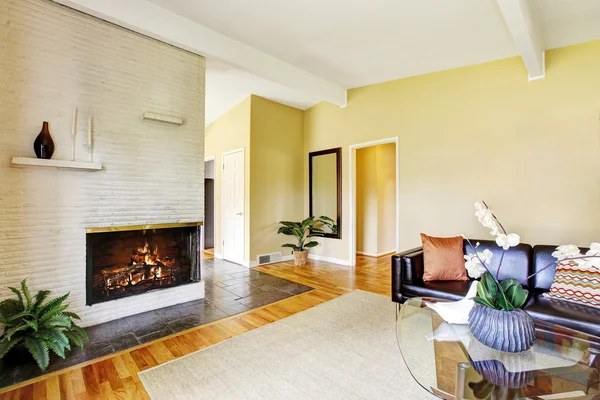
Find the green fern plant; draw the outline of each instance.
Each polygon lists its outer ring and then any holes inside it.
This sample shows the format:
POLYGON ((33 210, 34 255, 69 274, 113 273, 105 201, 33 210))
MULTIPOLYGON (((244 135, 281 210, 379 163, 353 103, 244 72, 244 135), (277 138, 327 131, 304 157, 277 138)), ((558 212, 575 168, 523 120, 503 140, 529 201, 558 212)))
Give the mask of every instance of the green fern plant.
POLYGON ((278 222, 283 226, 280 226, 277 233, 296 237, 297 243, 290 243, 282 245, 282 247, 288 247, 293 249, 293 251, 300 251, 317 246, 319 243, 316 241, 311 241, 310 238, 315 237, 323 237, 327 233, 321 226, 328 229, 332 233, 337 233, 337 226, 332 218, 324 216, 319 217, 310 217, 300 222, 284 221, 278 222))
POLYGON ((25 280, 21 281, 21 290, 11 287, 9 288, 17 297, 0 302, 0 326, 5 327, 5 332, 0 338, 0 360, 18 344, 23 343, 43 372, 47 369, 50 359, 50 350, 60 357, 65 359, 65 352, 71 350, 71 343, 83 349, 84 341, 88 339, 85 330, 75 324, 72 320, 81 320, 77 314, 66 311, 70 304, 64 304, 70 293, 43 303, 52 292, 46 290, 40 291, 33 297, 30 293, 25 280))

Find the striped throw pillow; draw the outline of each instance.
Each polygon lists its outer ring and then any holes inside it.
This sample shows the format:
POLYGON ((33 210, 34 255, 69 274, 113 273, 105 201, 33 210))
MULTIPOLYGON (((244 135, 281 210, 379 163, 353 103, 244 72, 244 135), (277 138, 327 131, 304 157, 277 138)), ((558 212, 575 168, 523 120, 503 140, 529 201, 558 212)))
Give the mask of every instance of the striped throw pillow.
POLYGON ((544 296, 550 298, 559 299, 589 306, 600 308, 600 271, 597 267, 589 266, 580 266, 572 262, 568 263, 562 263, 557 265, 556 274, 552 285, 549 292, 545 293, 544 296))

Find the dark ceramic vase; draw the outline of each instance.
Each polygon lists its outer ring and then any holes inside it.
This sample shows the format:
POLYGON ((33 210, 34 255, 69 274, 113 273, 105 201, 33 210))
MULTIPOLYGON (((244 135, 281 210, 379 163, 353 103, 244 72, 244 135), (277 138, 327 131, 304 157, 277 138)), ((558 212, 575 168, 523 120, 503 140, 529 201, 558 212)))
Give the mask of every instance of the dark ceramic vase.
POLYGON ((508 371, 500 361, 494 360, 490 360, 488 361, 480 361, 471 363, 475 370, 486 380, 490 382, 494 385, 510 388, 519 388, 526 387, 534 378, 534 371, 512 372, 508 371))
POLYGON ((469 327, 474 337, 483 344, 493 349, 506 352, 517 353, 526 351, 532 347, 536 339, 535 324, 533 320, 525 311, 518 309, 511 311, 496 310, 479 304, 475 304, 469 315, 469 327))
POLYGON ((44 121, 42 129, 40 133, 36 138, 34 142, 34 150, 37 158, 42 159, 50 159, 54 152, 54 143, 49 131, 48 122, 44 121))

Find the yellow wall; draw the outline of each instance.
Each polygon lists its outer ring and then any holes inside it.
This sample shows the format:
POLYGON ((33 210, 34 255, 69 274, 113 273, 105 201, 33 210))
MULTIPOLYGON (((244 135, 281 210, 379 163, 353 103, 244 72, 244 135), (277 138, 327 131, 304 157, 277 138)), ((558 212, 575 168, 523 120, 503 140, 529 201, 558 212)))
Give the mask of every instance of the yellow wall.
POLYGON ((394 143, 377 146, 377 172, 378 194, 378 241, 377 254, 386 254, 396 250, 396 148, 394 143))
POLYGON ((280 251, 287 252, 280 246, 291 238, 276 234, 279 220, 303 220, 304 197, 303 192, 303 111, 264 99, 254 95, 247 98, 206 128, 206 157, 215 156, 215 254, 222 255, 222 154, 235 149, 245 148, 245 261, 249 263, 256 260, 256 255, 280 251))
POLYGON ((385 254, 395 250, 396 246, 396 192, 395 143, 367 147, 356 150, 356 249, 358 253, 374 256, 385 254))
POLYGON ((215 254, 223 254, 222 239, 222 154, 229 151, 244 148, 245 152, 245 241, 245 259, 249 258, 250 219, 250 139, 251 97, 248 97, 230 110, 206 128, 205 149, 205 157, 215 156, 215 178, 214 191, 215 195, 214 210, 215 214, 214 223, 215 254))
POLYGON ((293 238, 277 234, 278 222, 282 220, 302 220, 304 203, 303 186, 304 175, 303 164, 303 111, 261 98, 257 96, 252 96, 251 105, 251 141, 250 146, 252 150, 251 165, 250 196, 250 261, 256 261, 256 255, 280 251, 290 254, 289 249, 282 249, 281 244, 289 242, 294 242, 293 238))
MULTIPOLYGON (((321 239, 322 244, 311 252, 344 260, 349 260, 348 196, 349 168, 348 149, 349 145, 398 136, 400 156, 400 246, 403 250, 420 244, 419 231, 442 237, 464 233, 472 237, 487 238, 487 232, 473 216, 473 201, 486 199, 507 228, 520 234, 524 242, 553 244, 562 243, 588 244, 600 237, 600 122, 600 40, 546 52, 547 70, 545 79, 529 82, 521 58, 513 58, 354 89, 348 92, 348 107, 342 108, 323 102, 305 112, 304 158, 312 151, 343 146, 342 168, 343 176, 343 217, 342 240, 321 239)), ((308 193, 305 189, 306 208, 308 193)))
POLYGON ((377 151, 376 146, 356 150, 356 235, 356 251, 362 253, 377 254, 378 240, 378 202, 377 165, 377 151))

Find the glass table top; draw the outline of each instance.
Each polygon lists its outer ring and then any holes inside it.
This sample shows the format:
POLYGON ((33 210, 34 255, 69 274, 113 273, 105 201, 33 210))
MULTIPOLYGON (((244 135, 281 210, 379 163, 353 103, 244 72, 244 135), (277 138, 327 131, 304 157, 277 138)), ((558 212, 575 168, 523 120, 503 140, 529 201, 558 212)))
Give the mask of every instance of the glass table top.
POLYGON ((455 325, 447 323, 434 311, 425 305, 441 301, 433 298, 413 298, 400 305, 397 320, 397 337, 403 359, 413 377, 425 390, 443 399, 520 399, 543 400, 566 399, 573 400, 600 399, 599 373, 600 365, 600 338, 595 337, 553 324, 536 321, 537 339, 535 345, 528 351, 516 354, 496 351, 478 342, 471 333, 467 325, 455 325))

